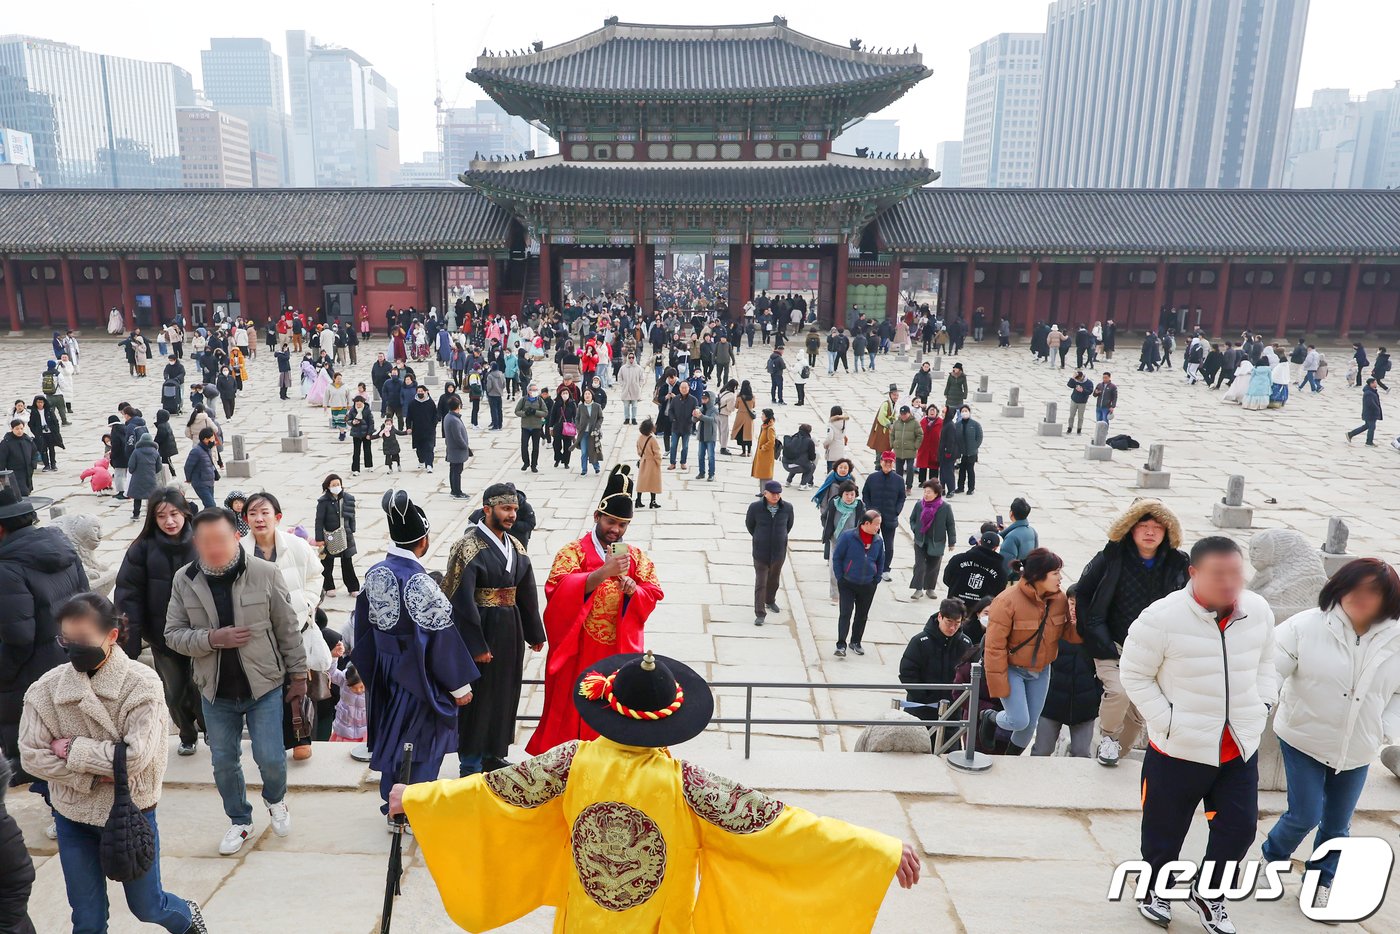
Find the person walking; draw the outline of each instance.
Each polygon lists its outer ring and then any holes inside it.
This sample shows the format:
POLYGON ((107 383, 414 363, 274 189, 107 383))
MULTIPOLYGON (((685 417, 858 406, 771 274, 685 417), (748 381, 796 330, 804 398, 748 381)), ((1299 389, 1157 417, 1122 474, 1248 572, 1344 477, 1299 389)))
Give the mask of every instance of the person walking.
POLYGON ((766 364, 766 369, 770 377, 770 400, 773 404, 786 405, 783 396, 783 388, 784 372, 787 368, 787 364, 783 356, 783 349, 780 345, 773 350, 766 364))
POLYGON ((1383 420, 1383 412, 1377 388, 1378 380, 1373 376, 1367 378, 1366 383, 1362 391, 1362 425, 1345 433, 1349 443, 1359 434, 1366 433, 1366 446, 1375 446, 1374 438, 1377 422, 1383 420))
POLYGON ((891 580, 891 566, 898 523, 907 495, 902 478, 894 472, 895 458, 893 451, 887 451, 881 456, 880 469, 868 475, 862 489, 862 499, 868 508, 878 512, 881 517, 880 531, 883 539, 881 577, 886 582, 891 580))
POLYGON ((749 381, 745 380, 740 384, 736 397, 736 404, 731 439, 737 442, 740 456, 749 456, 752 451, 757 415, 754 405, 754 397, 749 381))
POLYGON ((908 518, 914 546, 914 566, 910 584, 911 599, 917 600, 926 595, 931 599, 935 597, 935 587, 939 579, 939 572, 945 550, 956 542, 956 530, 952 506, 943 499, 941 484, 936 480, 927 480, 922 485, 922 496, 914 505, 908 518))
POLYGON ((213 462, 213 450, 216 442, 214 429, 209 427, 200 429, 196 443, 187 454, 183 472, 185 481, 190 483, 205 509, 215 506, 214 485, 220 476, 213 462))
POLYGON ((662 491, 662 447, 655 434, 655 427, 651 417, 642 420, 636 445, 639 462, 635 504, 638 509, 642 507, 642 493, 650 494, 649 508, 661 508, 656 498, 662 491))
POLYGON ((520 418, 522 470, 538 473, 538 459, 540 444, 549 414, 549 404, 540 394, 538 384, 531 380, 516 405, 515 414, 520 418))
POLYGON ((576 429, 577 433, 575 438, 580 454, 580 474, 586 476, 591 463, 595 474, 601 474, 603 408, 595 399, 592 388, 583 388, 582 399, 577 409, 576 429))
POLYGON ((835 494, 826 500, 820 510, 822 530, 823 559, 828 563, 829 579, 829 598, 834 605, 839 602, 838 582, 835 566, 831 559, 833 546, 842 534, 858 525, 866 510, 859 497, 859 489, 853 480, 842 479, 831 486, 835 494))
POLYGON ((1065 432, 1070 433, 1082 434, 1084 412, 1087 404, 1094 394, 1095 387, 1093 382, 1087 378, 1082 370, 1076 370, 1073 376, 1067 381, 1066 385, 1070 390, 1070 410, 1065 432))
POLYGON ((1245 560, 1239 544, 1221 535, 1199 539, 1190 552, 1190 584, 1148 605, 1128 633, 1120 661, 1121 681, 1129 699, 1143 715, 1150 739, 1141 770, 1141 858, 1151 866, 1153 893, 1137 904, 1145 919, 1164 927, 1170 924, 1173 904, 1154 892, 1169 864, 1178 860, 1185 837, 1202 805, 1212 813, 1201 872, 1186 901, 1211 934, 1228 934, 1234 930, 1222 899, 1203 896, 1199 888, 1229 885, 1234 867, 1245 858, 1257 834, 1258 806, 1257 751, 1270 708, 1278 699, 1274 616, 1266 600, 1244 588, 1245 560))
POLYGON ((766 482, 773 479, 778 440, 776 435, 775 416, 771 408, 766 408, 762 410, 762 421, 752 459, 751 476, 758 481, 760 492, 766 482))
POLYGON ((1314 394, 1323 390, 1319 379, 1318 372, 1322 365, 1321 356, 1316 349, 1315 345, 1309 344, 1303 365, 1304 375, 1302 380, 1296 388, 1301 389, 1305 386, 1309 386, 1314 394))
POLYGON ((635 353, 627 353, 626 360, 617 373, 617 394, 623 405, 623 425, 637 425, 637 416, 638 404, 641 400, 646 382, 645 372, 637 362, 635 353))
POLYGON ((910 406, 902 405, 899 410, 899 414, 890 427, 890 439, 891 447, 896 459, 896 473, 902 478, 907 493, 912 491, 916 459, 923 439, 923 432, 919 422, 913 416, 910 406))
POLYGON ((132 502, 132 522, 139 522, 141 508, 147 499, 154 495, 161 486, 160 479, 161 459, 159 449, 149 432, 142 430, 131 452, 128 467, 129 477, 127 493, 132 502))
POLYGON ((490 416, 489 430, 494 431, 503 430, 503 397, 506 390, 507 382, 502 363, 498 359, 486 373, 482 381, 483 388, 488 404, 490 416))
MULTIPOLYGON (((1288 861, 1308 833, 1317 828, 1315 846, 1349 834, 1351 818, 1366 781, 1369 765, 1396 730, 1400 696, 1400 579, 1393 568, 1379 559, 1361 558, 1344 565, 1321 589, 1317 607, 1290 617, 1277 627, 1274 663, 1280 681, 1279 702, 1274 721, 1287 777, 1287 808, 1272 827, 1261 849, 1264 860, 1288 861)), ((1313 906, 1327 906, 1340 855, 1335 851, 1306 868, 1319 871, 1313 906)))
POLYGON ((858 526, 844 532, 837 538, 831 560, 836 575, 839 602, 838 629, 835 657, 844 658, 848 647, 858 655, 864 655, 862 640, 868 618, 869 609, 882 576, 884 540, 881 534, 881 514, 872 508, 861 513, 858 526))
POLYGON ((566 386, 560 388, 550 413, 548 424, 549 434, 552 439, 554 454, 554 466, 568 468, 571 460, 575 437, 577 436, 577 401, 573 390, 566 386))
MULTIPOLYGON (((701 393, 700 404, 695 413, 696 436, 699 451, 697 479, 714 480, 716 467, 716 450, 720 426, 719 410, 711 391, 707 389, 701 393), (708 476, 705 472, 708 461, 708 476)), ((810 472, 806 477, 810 485, 811 477, 810 472)))
POLYGON ((945 406, 957 412, 962 406, 968 395, 968 382, 961 363, 955 363, 945 383, 945 406))
POLYGON ((1069 618, 1068 600, 1061 588, 1062 558, 1046 549, 1036 548, 1025 557, 1021 580, 995 597, 989 607, 983 659, 989 694, 1002 702, 1002 710, 983 709, 979 714, 978 739, 981 746, 991 749, 997 728, 1010 732, 1008 755, 1020 755, 1030 744, 1044 704, 1061 638, 1071 642, 1081 641, 1069 618))
POLYGON ((307 662, 298 620, 278 567, 240 548, 234 515, 224 508, 203 509, 192 521, 196 560, 175 575, 166 623, 165 640, 172 650, 192 658, 192 678, 200 692, 216 784, 231 824, 217 847, 221 855, 236 855, 252 832, 252 817, 241 765, 241 739, 246 726, 262 780, 262 797, 277 836, 289 835, 292 821, 285 801, 287 764, 281 728, 283 699, 290 705, 307 696, 307 662))
MULTIPOLYGON (((984 434, 981 424, 973 418, 971 407, 964 402, 959 411, 958 418, 954 421, 951 429, 957 436, 957 447, 958 451, 956 493, 974 494, 976 483, 976 467, 984 434)), ((945 423, 945 433, 949 430, 945 423)))
POLYGON ((344 490, 343 480, 339 475, 332 473, 324 477, 322 485, 323 493, 316 503, 315 524, 315 539, 321 543, 323 580, 322 596, 335 596, 334 566, 338 560, 346 590, 352 598, 358 595, 360 583, 352 561, 357 551, 355 536, 356 528, 356 498, 344 490))
POLYGON ((774 480, 768 480, 763 485, 760 497, 749 505, 745 519, 745 526, 752 539, 752 556, 755 572, 754 595, 755 627, 764 625, 767 612, 780 613, 781 609, 776 602, 782 569, 786 560, 789 534, 795 521, 795 512, 791 504, 782 497, 782 484, 774 480))
MULTIPOLYGON (((899 666, 899 681, 904 684, 957 684, 957 669, 975 650, 975 645, 962 628, 967 611, 960 600, 946 598, 927 619, 922 631, 911 639, 904 650, 899 666)), ((906 711, 921 720, 938 720, 940 701, 953 702, 956 692, 925 689, 911 689, 906 692, 906 711)))
POLYGON ((447 402, 447 412, 441 422, 445 444, 445 459, 449 467, 449 479, 450 495, 455 499, 468 499, 467 495, 463 492, 461 480, 465 465, 472 455, 467 428, 461 416, 462 403, 460 397, 454 395, 447 402))
POLYGON ((376 432, 373 413, 363 395, 356 395, 346 418, 349 433, 352 444, 352 476, 360 473, 363 454, 363 465, 366 470, 373 470, 372 440, 376 432))
POLYGON ((169 717, 157 672, 133 660, 117 647, 122 635, 122 617, 105 597, 84 591, 58 609, 59 638, 69 663, 51 669, 27 691, 20 727, 20 758, 26 772, 48 785, 46 799, 52 810, 74 932, 105 932, 109 916, 106 873, 117 864, 131 875, 122 881, 126 903, 136 919, 178 934, 207 932, 198 904, 165 891, 161 878, 157 810, 167 761, 166 734, 169 717), (105 827, 117 800, 117 780, 150 829, 152 850, 140 854, 125 849, 105 827), (142 857, 152 859, 144 872, 136 872, 142 857))
MULTIPOLYGON (((29 425, 31 434, 42 458, 44 472, 53 472, 57 470, 57 459, 56 450, 64 447, 57 410, 49 406, 47 398, 41 394, 33 397, 29 413, 29 425)), ((135 449, 134 437, 128 447, 128 451, 135 449)))
POLYGON ((414 399, 406 407, 405 420, 419 464, 428 473, 432 473, 438 430, 438 417, 436 404, 432 400, 426 387, 417 385, 414 399))
POLYGON ((832 470, 837 462, 848 458, 848 436, 846 432, 849 417, 844 414, 843 407, 837 405, 831 407, 828 421, 826 425, 826 433, 823 442, 823 451, 828 472, 832 470))
POLYGON ((1109 527, 1107 544, 1086 564, 1076 584, 1077 627, 1104 691, 1099 710, 1101 736, 1096 757, 1102 766, 1116 766, 1124 748, 1132 750, 1145 722, 1129 700, 1121 683, 1119 658, 1130 629, 1147 606, 1187 585, 1189 578, 1189 557, 1180 548, 1183 533, 1178 518, 1164 503, 1155 499, 1138 499, 1109 527))
POLYGON ((990 600, 1005 589, 1008 578, 1004 563, 998 551, 1001 540, 992 523, 988 523, 969 550, 953 556, 946 563, 943 575, 943 581, 949 597, 959 599, 970 608, 986 600, 990 600))

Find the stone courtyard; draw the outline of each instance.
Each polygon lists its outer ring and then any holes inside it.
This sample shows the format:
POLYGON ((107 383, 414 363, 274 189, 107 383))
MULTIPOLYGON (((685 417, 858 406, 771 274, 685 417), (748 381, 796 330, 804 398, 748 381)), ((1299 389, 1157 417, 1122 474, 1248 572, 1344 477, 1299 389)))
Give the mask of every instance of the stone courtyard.
MULTIPOLYGON (((1245 545, 1257 530, 1294 528, 1320 547, 1333 516, 1349 524, 1351 553, 1394 560, 1395 453, 1383 421, 1376 448, 1347 444, 1341 434, 1360 422, 1360 396, 1344 379, 1347 349, 1326 347, 1333 373, 1321 395, 1296 391, 1282 410, 1244 411, 1203 386, 1186 386, 1180 368, 1139 374, 1135 335, 1122 335, 1111 369, 1122 394, 1112 433, 1130 433, 1143 447, 1094 462, 1084 456, 1090 434, 1047 438, 1036 433, 1047 401, 1068 412, 1067 369, 1032 363, 1023 342, 1007 350, 970 342, 960 357, 973 390, 988 375, 994 402, 972 404, 985 430, 976 494, 952 499, 960 543, 1022 494, 1043 544, 1065 557, 1067 584, 1102 544, 1106 526, 1137 495, 1159 495, 1180 516, 1188 542, 1217 531, 1210 519, 1231 474, 1242 474, 1253 527, 1230 531, 1245 545), (1164 443, 1170 488, 1142 492, 1133 485, 1152 442, 1164 443), (1024 418, 1002 415, 1010 388, 1019 386, 1024 418)), ((1132 908, 1104 900, 1114 864, 1137 856, 1138 763, 1130 759, 1111 771, 1084 759, 998 759, 989 773, 963 776, 927 755, 854 753, 858 727, 755 726, 747 760, 742 725, 716 725, 677 753, 816 811, 868 825, 915 842, 925 855, 926 878, 913 892, 890 891, 876 931, 1147 930, 1132 908)), ((804 492, 790 491, 798 515, 777 614, 762 629, 752 625, 752 571, 742 514, 756 491, 746 459, 722 457, 714 484, 664 470, 663 510, 640 510, 626 537, 654 558, 666 597, 649 623, 648 647, 684 660, 716 682, 895 683, 901 651, 934 607, 908 599, 911 539, 900 531, 893 583, 879 588, 862 657, 833 658, 836 608, 828 598, 817 513, 804 492)), ((232 859, 214 855, 224 823, 204 746, 194 758, 172 759, 160 808, 164 874, 171 890, 202 902, 212 931, 377 931, 388 839, 377 806, 377 777, 338 746, 318 744, 311 760, 291 763, 293 834, 280 840, 257 818, 257 839, 232 859)), ((504 431, 471 431, 475 456, 463 478, 471 503, 448 498, 446 465, 431 475, 417 471, 407 444, 403 476, 376 469, 350 478, 350 443, 337 443, 324 411, 277 398, 275 362, 264 348, 224 435, 243 435, 254 469, 250 480, 222 478, 215 493, 268 489, 280 496, 286 527, 311 526, 323 476, 338 471, 359 501, 358 571, 382 557, 386 539, 378 499, 391 482, 410 490, 430 513, 434 545, 424 564, 440 568, 485 485, 503 479, 522 485, 539 518, 530 553, 542 584, 555 550, 587 530, 603 479, 551 468, 546 449, 538 475, 520 472, 518 424, 508 405, 504 431), (288 413, 298 415, 308 436, 306 454, 281 453, 288 413)), ((151 423, 159 401, 161 359, 152 359, 149 379, 132 379, 114 337, 85 335, 72 417, 56 474, 36 473, 36 489, 68 513, 90 513, 103 524, 99 558, 113 573, 136 530, 128 505, 91 492, 77 475, 100 456, 105 419, 123 399, 142 409, 151 423)), ((786 406, 776 407, 780 437, 807 421, 820 432, 832 404, 852 415, 849 438, 863 472, 871 465, 864 437, 889 382, 907 391, 915 361, 882 355, 874 372, 827 377, 822 353, 800 410, 789 382, 786 406)), ((878 719, 899 691, 756 688, 753 717, 878 719)), ((40 875, 30 908, 40 932, 67 928, 62 875, 37 797, 13 790, 7 801, 24 828, 40 875)), ((411 843, 409 867, 393 930, 424 933, 454 930, 411 843)), ((33 398, 50 351, 42 339, 0 341, 0 399, 33 398)), ((1395 841, 1400 828, 1400 780, 1375 767, 1352 830, 1395 841)), ((1312 929, 1296 908, 1297 876, 1280 903, 1243 903, 1233 910, 1240 931, 1312 929)), ((622 426, 619 402, 605 412, 606 465, 635 462, 635 429, 622 426)), ((767 405, 766 347, 744 349, 734 376, 752 378, 758 408, 767 405)), ((1377 915, 1352 930, 1400 930, 1400 901, 1393 897, 1377 915)), ((717 717, 744 717, 744 691, 720 688, 717 717)), ((334 628, 347 628, 351 602, 342 589, 324 605, 334 628)), ((347 370, 347 386, 366 381, 381 336, 347 370)), ((542 911, 502 930, 549 931, 552 913, 542 911)), ((1282 793, 1261 793, 1263 831, 1282 807, 1282 793)), ((1205 833, 1200 819, 1182 856, 1198 856, 1205 833)), ((522 713, 538 714, 540 691, 528 687, 522 713)), ((112 931, 136 931, 128 914, 117 909, 112 931)), ((535 367, 541 385, 558 382, 552 364, 535 367)), ((543 654, 529 662, 527 677, 539 677, 543 654)), ((790 364, 805 356, 796 341, 787 347, 790 364)))

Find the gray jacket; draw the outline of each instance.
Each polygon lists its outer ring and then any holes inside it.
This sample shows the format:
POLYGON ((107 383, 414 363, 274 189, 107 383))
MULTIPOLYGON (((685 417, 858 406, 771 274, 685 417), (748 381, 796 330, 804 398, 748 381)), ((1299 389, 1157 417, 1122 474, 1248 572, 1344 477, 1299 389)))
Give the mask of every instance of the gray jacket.
POLYGON ((450 464, 466 463, 471 454, 467 429, 459 413, 450 411, 442 421, 442 428, 446 446, 445 460, 450 464))
POLYGON ((718 441, 718 429, 719 411, 717 406, 712 400, 709 404, 702 403, 700 409, 701 417, 698 421, 697 440, 701 443, 712 443, 718 441))
POLYGON ((603 411, 597 402, 590 404, 581 403, 577 406, 576 425, 579 439, 590 434, 595 434, 601 431, 603 419, 603 411))
POLYGON ((206 578, 195 561, 176 572, 167 611, 165 638, 169 649, 192 658, 192 681, 206 699, 216 699, 220 651, 236 651, 255 699, 282 685, 288 674, 307 674, 307 662, 301 634, 301 623, 293 609, 283 575, 276 565, 247 553, 245 569, 233 584, 232 595, 236 618, 235 625, 252 629, 252 639, 238 650, 220 650, 210 647, 209 634, 219 626, 216 607, 206 578))
POLYGON ((489 397, 499 397, 503 396, 506 388, 506 378, 503 372, 493 368, 485 376, 483 380, 484 393, 489 397))

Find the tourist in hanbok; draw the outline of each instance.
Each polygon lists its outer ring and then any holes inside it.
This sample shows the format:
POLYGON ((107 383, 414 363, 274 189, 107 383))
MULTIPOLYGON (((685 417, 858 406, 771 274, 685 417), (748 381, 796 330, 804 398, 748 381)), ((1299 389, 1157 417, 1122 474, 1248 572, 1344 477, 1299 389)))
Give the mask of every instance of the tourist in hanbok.
POLYGON ((331 371, 330 367, 315 368, 315 374, 307 394, 307 402, 314 406, 326 406, 327 395, 332 383, 330 375, 331 371))
POLYGON ((1245 359, 1239 362, 1234 374, 1234 379, 1225 393, 1221 398, 1222 402, 1239 404, 1243 401, 1253 373, 1254 366, 1249 360, 1245 359))
POLYGON ((1242 402, 1243 408, 1253 410, 1261 410, 1268 408, 1272 387, 1271 368, 1266 364, 1262 363, 1252 369, 1242 402))
POLYGON ((307 351, 304 355, 300 365, 301 383, 302 398, 309 398, 313 386, 317 376, 317 369, 311 354, 307 351))
POLYGON ((344 386, 342 374, 335 372, 331 379, 331 384, 325 393, 324 404, 329 410, 329 417, 330 427, 340 432, 338 440, 342 441, 346 440, 347 426, 347 416, 351 402, 351 392, 349 388, 344 386))
POLYGON ((109 312, 109 316, 107 330, 110 335, 118 335, 123 333, 125 329, 123 316, 121 311, 114 306, 109 312))
POLYGON ((1273 365, 1271 372, 1271 391, 1269 408, 1282 408, 1288 400, 1291 375, 1289 362, 1285 359, 1273 365))
POLYGON ((392 361, 408 361, 407 338, 404 329, 400 327, 396 327, 392 330, 390 341, 392 352, 390 356, 392 361))

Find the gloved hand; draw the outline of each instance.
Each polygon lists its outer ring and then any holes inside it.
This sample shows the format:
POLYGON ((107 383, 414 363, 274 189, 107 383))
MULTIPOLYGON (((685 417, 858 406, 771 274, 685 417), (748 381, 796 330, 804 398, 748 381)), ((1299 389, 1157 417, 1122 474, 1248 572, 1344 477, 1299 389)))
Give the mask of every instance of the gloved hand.
POLYGON ((293 676, 285 690, 285 701, 289 704, 306 696, 308 688, 308 682, 305 675, 293 676))
POLYGON ((251 630, 246 627, 223 627, 211 631, 208 638, 211 648, 218 649, 235 649, 245 645, 251 640, 251 630))

